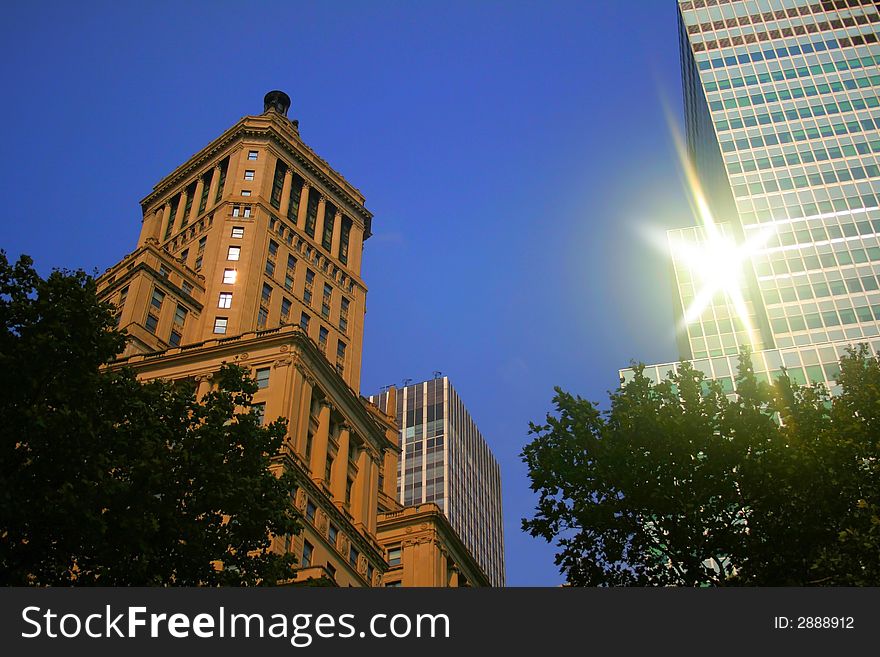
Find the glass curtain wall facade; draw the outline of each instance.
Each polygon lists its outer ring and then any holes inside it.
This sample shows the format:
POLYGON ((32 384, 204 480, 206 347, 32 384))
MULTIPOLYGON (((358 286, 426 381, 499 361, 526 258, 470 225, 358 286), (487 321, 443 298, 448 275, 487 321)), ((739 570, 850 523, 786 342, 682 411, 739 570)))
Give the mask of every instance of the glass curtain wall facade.
MULTIPOLYGON (((398 495, 401 505, 410 506, 428 502, 436 503, 444 512, 459 537, 488 576, 492 586, 503 586, 505 581, 500 468, 482 435, 447 377, 436 378, 404 387, 397 395, 397 421, 400 428, 401 453, 398 463, 398 495)), ((386 392, 369 399, 382 409, 386 392)))
MULTIPOLYGON (((721 299, 714 299, 701 316, 690 320, 678 342, 682 359, 693 359, 709 376, 726 380, 735 372, 730 360, 745 342, 757 350, 755 367, 769 377, 784 364, 795 379, 821 381, 834 390, 837 359, 847 344, 866 342, 876 351, 880 345, 880 72, 880 12, 872 0, 678 0, 678 10, 688 150, 715 219, 740 244, 762 235, 741 273, 754 337, 747 339, 740 322, 721 299)), ((700 288, 694 272, 674 260, 679 310, 687 309, 700 288)), ((701 227, 670 232, 670 238, 699 244, 703 236, 701 227)), ((671 365, 662 365, 655 375, 662 376, 671 365)))

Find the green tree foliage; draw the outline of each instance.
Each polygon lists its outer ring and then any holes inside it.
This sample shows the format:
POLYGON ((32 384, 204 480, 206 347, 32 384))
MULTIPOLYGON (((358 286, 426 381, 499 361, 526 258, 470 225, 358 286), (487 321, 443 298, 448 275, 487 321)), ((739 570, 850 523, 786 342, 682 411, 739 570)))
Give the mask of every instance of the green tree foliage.
POLYGON ((269 471, 270 458, 280 450, 286 428, 283 419, 264 427, 250 405, 256 386, 240 368, 225 365, 215 377, 216 389, 198 401, 192 385, 158 381, 141 384, 130 370, 109 373, 101 368, 120 352, 125 337, 113 329, 112 307, 97 301, 94 280, 82 272, 54 272, 43 280, 24 256, 13 266, 0 251, 0 543, 0 583, 19 585, 238 585, 272 584, 291 575, 292 558, 269 552, 269 536, 296 532, 298 525, 289 496, 293 484, 289 474, 277 477, 269 471))
POLYGON ((754 375, 748 351, 741 353, 735 400, 729 399, 719 384, 684 362, 669 380, 656 384, 637 366, 634 378, 610 395, 610 410, 600 412, 594 404, 556 388, 555 409, 543 425, 531 425, 532 440, 522 452, 538 502, 534 518, 522 520, 524 531, 558 544, 557 563, 571 585, 879 585, 880 573, 880 362, 862 346, 841 359, 840 392, 832 398, 822 386, 797 386, 784 374, 771 386, 754 375))

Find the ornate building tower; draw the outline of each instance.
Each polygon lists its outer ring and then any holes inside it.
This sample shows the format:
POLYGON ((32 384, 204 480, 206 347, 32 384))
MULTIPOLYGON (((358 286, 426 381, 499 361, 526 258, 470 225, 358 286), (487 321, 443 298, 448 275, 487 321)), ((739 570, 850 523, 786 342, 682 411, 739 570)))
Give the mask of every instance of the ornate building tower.
MULTIPOLYGON (((380 586, 396 547, 383 546, 377 539, 378 515, 402 511, 396 497, 398 434, 393 412, 385 412, 359 396, 360 373, 366 288, 360 276, 363 241, 370 236, 371 214, 364 206, 364 197, 301 140, 297 122, 287 118, 291 99, 283 92, 273 91, 265 96, 263 114, 245 117, 161 180, 142 202, 143 222, 137 249, 98 278, 98 293, 118 308, 117 323, 129 336, 125 352, 111 367, 132 367, 141 378, 196 381, 199 398, 211 389, 213 374, 227 361, 249 368, 259 387, 253 400, 267 420, 283 417, 288 421, 288 437, 272 467, 294 471, 297 485, 290 495, 303 517, 303 530, 296 536, 273 537, 273 549, 294 553, 299 563, 296 581, 317 580, 341 586, 380 586)), ((485 577, 441 526, 430 544, 437 569, 405 580, 412 585, 485 585, 485 577)), ((429 528, 430 512, 399 520, 429 528)), ((401 582, 398 566, 390 582, 401 582)))
POLYGON ((400 508, 396 502, 397 432, 392 419, 358 396, 366 287, 360 277, 363 240, 369 236, 371 216, 360 193, 301 141, 297 123, 286 118, 291 99, 280 90, 266 94, 263 115, 246 116, 159 182, 142 202, 143 222, 137 249, 98 278, 99 295, 118 306, 118 324, 130 337, 125 353, 112 367, 130 366, 143 378, 189 379, 197 381, 199 396, 210 390, 213 375, 225 361, 248 367, 260 387, 254 399, 267 419, 288 418, 288 439, 274 466, 294 470, 298 484, 291 495, 303 516, 304 531, 293 537, 274 537, 274 549, 295 552, 301 566, 297 579, 322 578, 343 586, 378 586, 388 563, 375 535, 378 512, 400 508))
POLYGON ((137 250, 104 277, 121 310, 120 325, 132 336, 127 353, 145 353, 289 324, 300 325, 357 394, 359 384, 366 288, 360 276, 363 241, 370 236, 371 213, 364 207, 364 197, 301 140, 297 122, 287 119, 290 100, 286 93, 274 90, 265 96, 263 114, 243 118, 159 182, 142 202, 143 222, 137 250), (116 269, 129 270, 133 263, 140 273, 122 286, 116 269))

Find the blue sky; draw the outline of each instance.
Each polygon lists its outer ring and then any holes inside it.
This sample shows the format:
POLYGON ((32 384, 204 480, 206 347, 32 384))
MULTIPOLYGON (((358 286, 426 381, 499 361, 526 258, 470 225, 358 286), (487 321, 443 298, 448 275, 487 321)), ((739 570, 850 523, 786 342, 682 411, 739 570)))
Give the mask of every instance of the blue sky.
POLYGON ((32 2, 7 5, 0 68, 6 89, 0 111, 5 156, 0 161, 5 197, 1 246, 12 256, 29 253, 44 274, 54 266, 101 271, 135 248, 140 223, 139 203, 155 182, 244 115, 261 113, 264 92, 277 88, 290 94, 303 139, 365 194, 375 235, 366 243, 363 274, 368 290, 362 393, 369 394, 387 384, 429 378, 436 369, 449 376, 499 460, 503 475, 507 572, 509 585, 555 585, 563 581, 553 561, 554 548, 521 533, 520 522, 535 506, 519 453, 528 438, 528 422, 543 420, 556 385, 602 404, 630 359, 662 363, 676 359, 671 302, 673 292, 666 259, 643 239, 641 227, 667 228, 692 223, 662 102, 665 97, 680 122, 681 108, 675 4, 673 0, 565 2, 352 1, 318 2, 32 2))

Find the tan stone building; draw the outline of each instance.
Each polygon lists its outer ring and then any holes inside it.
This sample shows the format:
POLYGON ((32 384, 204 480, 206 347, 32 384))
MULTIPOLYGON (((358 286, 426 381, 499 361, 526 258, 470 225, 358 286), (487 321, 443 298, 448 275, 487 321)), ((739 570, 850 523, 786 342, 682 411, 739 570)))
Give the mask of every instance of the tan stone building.
POLYGON ((131 366, 142 378, 194 379, 200 395, 210 389, 212 376, 225 361, 248 367, 260 387, 254 398, 266 419, 288 418, 288 437, 274 467, 293 470, 298 484, 292 495, 303 516, 303 529, 297 536, 273 538, 274 549, 294 552, 300 562, 298 580, 319 579, 342 586, 379 586, 386 575, 391 584, 443 586, 488 584, 449 527, 427 506, 404 510, 396 500, 398 435, 395 419, 359 395, 366 287, 360 276, 363 243, 370 235, 372 214, 365 208, 363 195, 300 140, 298 122, 286 118, 291 99, 277 90, 266 95, 263 114, 243 118, 159 182, 142 202, 143 222, 137 249, 98 278, 99 295, 118 306, 118 326, 129 334, 127 348, 114 367, 131 366))

